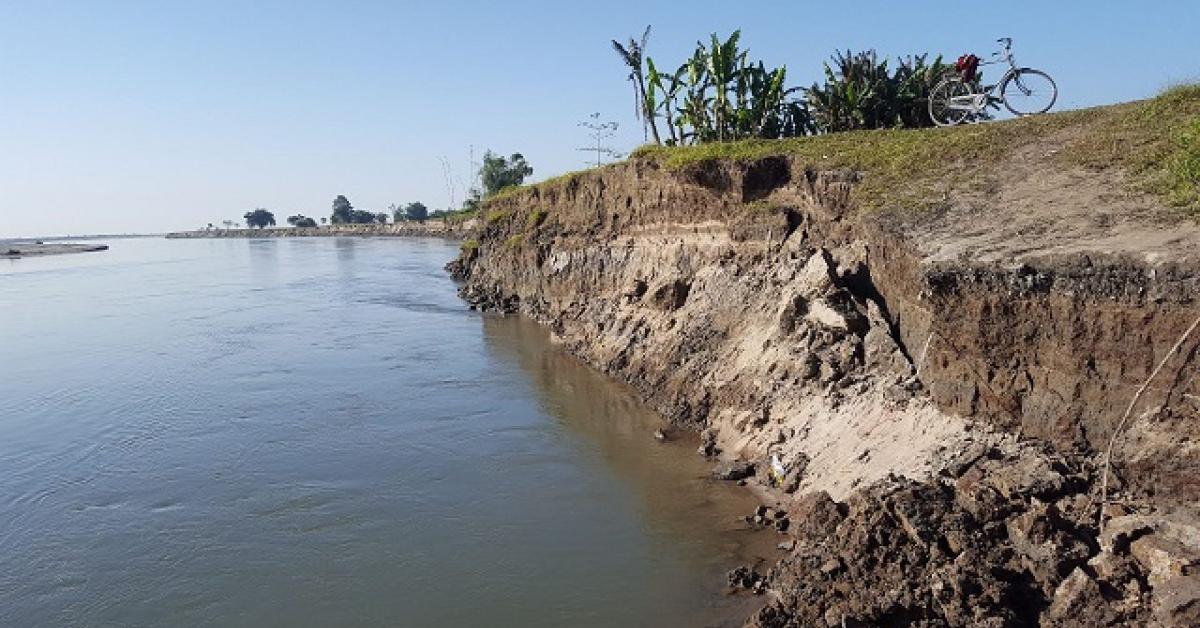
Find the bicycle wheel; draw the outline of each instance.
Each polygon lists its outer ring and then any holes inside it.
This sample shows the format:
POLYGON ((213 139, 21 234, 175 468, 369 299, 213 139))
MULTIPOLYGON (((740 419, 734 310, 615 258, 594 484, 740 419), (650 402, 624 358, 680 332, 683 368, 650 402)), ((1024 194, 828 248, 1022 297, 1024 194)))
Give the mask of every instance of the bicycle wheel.
POLYGON ((1055 83, 1049 75, 1039 70, 1027 68, 1020 68, 1007 78, 1001 87, 1001 97, 1007 109, 1014 114, 1020 116, 1038 114, 1048 111, 1055 103, 1057 96, 1057 88, 1055 83))
POLYGON ((970 97, 973 93, 970 87, 957 76, 949 76, 937 84, 930 92, 928 106, 930 117, 934 124, 938 126, 950 126, 959 124, 965 121, 972 113, 970 109, 960 106, 951 106, 953 98, 970 97))

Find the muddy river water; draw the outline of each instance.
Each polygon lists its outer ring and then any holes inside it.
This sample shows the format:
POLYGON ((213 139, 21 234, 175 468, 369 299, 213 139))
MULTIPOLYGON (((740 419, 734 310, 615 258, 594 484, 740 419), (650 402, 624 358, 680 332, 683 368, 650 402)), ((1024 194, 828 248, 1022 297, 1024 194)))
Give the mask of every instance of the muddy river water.
POLYGON ((541 328, 525 320, 484 316, 466 309, 442 268, 458 245, 437 240, 311 238, 267 240, 110 240, 107 252, 0 262, 0 626, 695 626, 738 614, 745 602, 720 595, 725 570, 760 555, 771 540, 744 531, 737 520, 757 504, 746 491, 705 479, 707 467, 687 438, 661 444, 651 436, 661 422, 628 392, 560 352, 541 328))

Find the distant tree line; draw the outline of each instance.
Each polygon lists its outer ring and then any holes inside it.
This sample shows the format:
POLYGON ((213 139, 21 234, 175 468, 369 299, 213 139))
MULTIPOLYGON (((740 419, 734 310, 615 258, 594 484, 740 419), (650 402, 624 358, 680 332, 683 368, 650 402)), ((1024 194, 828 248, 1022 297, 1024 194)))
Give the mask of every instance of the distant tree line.
MULTIPOLYGON (((346 195, 337 195, 333 201, 331 214, 328 219, 328 224, 387 224, 390 215, 393 222, 423 222, 431 218, 443 219, 477 210, 482 200, 508 188, 521 185, 534 170, 520 153, 515 153, 506 158, 487 151, 479 171, 479 177, 482 188, 472 188, 468 198, 461 208, 431 211, 424 203, 417 201, 404 204, 393 204, 388 207, 388 212, 373 212, 355 209, 346 195)), ((276 225, 276 221, 273 213, 263 208, 257 208, 243 215, 248 228, 263 228, 276 225)), ((287 223, 298 228, 314 228, 318 226, 317 220, 298 213, 287 217, 287 223)), ((222 222, 227 229, 236 226, 236 222, 228 220, 222 222)), ((326 225, 327 219, 322 217, 319 224, 326 225)))
POLYGON ((333 201, 330 223, 335 224, 385 224, 387 220, 387 214, 354 209, 347 197, 339 194, 333 201))

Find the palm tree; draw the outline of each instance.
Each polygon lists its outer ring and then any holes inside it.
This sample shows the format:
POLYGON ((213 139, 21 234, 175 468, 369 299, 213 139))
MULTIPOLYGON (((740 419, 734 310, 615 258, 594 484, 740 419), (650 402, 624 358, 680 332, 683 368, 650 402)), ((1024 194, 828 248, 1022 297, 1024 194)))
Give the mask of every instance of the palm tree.
POLYGON ((614 49, 630 69, 629 80, 634 84, 635 98, 635 115, 643 124, 644 132, 649 129, 656 144, 662 144, 656 125, 654 111, 647 97, 643 64, 644 53, 648 42, 651 26, 648 25, 643 34, 640 41, 630 38, 626 46, 615 40, 611 40, 614 49))

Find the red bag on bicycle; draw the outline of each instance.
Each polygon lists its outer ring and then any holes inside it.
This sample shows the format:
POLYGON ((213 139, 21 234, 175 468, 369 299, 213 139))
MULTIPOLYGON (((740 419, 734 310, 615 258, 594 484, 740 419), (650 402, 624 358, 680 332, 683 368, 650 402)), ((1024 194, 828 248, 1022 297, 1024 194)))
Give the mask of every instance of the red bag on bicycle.
POLYGON ((964 81, 969 83, 975 80, 980 60, 976 55, 970 54, 966 54, 959 57, 955 64, 955 69, 960 75, 964 81))

